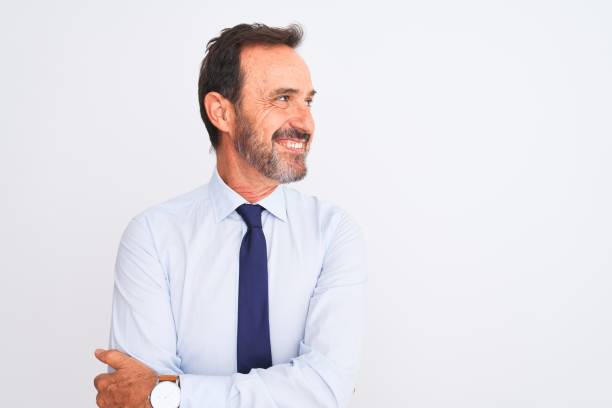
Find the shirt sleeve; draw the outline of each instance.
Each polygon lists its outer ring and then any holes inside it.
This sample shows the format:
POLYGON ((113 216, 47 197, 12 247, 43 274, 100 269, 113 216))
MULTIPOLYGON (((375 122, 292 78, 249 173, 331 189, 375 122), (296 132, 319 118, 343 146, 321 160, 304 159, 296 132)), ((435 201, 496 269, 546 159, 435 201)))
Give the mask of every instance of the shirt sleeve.
POLYGON ((300 343, 299 355, 288 363, 275 365, 267 369, 253 369, 247 374, 236 374, 229 376, 209 376, 186 374, 181 375, 181 408, 198 408, 213 407, 244 408, 248 407, 271 408, 292 406, 307 407, 347 407, 353 395, 358 372, 364 331, 366 291, 366 270, 363 240, 359 227, 348 216, 343 215, 325 255, 321 272, 311 298, 306 321, 304 340, 300 343))
POLYGON ((144 363, 159 373, 173 373, 182 374, 176 350, 176 332, 170 298, 168 279, 159 261, 155 244, 146 218, 141 215, 132 219, 122 235, 118 250, 115 267, 115 278, 111 316, 110 347, 126 353, 144 363))
POLYGON ((137 217, 131 221, 122 237, 117 257, 110 340, 111 347, 127 353, 148 365, 159 373, 180 373, 181 393, 181 408, 271 408, 291 406, 308 407, 347 407, 353 394, 359 368, 365 319, 366 271, 363 238, 357 223, 343 213, 332 238, 328 244, 319 278, 310 300, 306 321, 304 338, 301 342, 298 355, 288 363, 275 365, 267 369, 253 369, 247 374, 238 373, 227 376, 198 375, 182 373, 176 347, 176 334, 167 277, 159 260, 152 235, 145 218, 137 217))

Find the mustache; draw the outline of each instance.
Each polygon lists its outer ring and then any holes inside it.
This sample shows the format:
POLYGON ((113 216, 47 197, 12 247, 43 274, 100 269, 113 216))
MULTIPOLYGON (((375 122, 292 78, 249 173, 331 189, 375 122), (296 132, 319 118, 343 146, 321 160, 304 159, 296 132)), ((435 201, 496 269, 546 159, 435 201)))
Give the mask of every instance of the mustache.
POLYGON ((286 129, 279 129, 274 132, 272 136, 272 140, 280 139, 282 138, 286 138, 302 140, 307 142, 310 138, 310 134, 299 130, 295 128, 290 128, 286 129))

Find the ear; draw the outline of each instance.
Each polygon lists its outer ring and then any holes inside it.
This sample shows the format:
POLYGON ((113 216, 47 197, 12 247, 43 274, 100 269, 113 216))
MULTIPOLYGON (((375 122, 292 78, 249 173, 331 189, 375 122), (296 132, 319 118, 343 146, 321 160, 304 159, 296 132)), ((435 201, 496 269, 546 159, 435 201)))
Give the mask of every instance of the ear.
POLYGON ((232 127, 233 121, 233 107, 232 103, 219 93, 213 91, 206 94, 204 98, 204 104, 208 117, 214 126, 218 128, 222 132, 229 132, 232 127))

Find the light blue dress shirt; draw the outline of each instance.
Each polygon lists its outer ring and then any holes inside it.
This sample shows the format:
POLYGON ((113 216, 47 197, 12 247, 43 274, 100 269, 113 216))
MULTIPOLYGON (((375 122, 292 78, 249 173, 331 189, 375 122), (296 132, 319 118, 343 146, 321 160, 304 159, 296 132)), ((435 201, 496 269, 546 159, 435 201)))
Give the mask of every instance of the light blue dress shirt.
POLYGON ((190 192, 148 209, 131 220, 121 238, 116 262, 110 340, 110 346, 137 358, 161 374, 180 374, 181 408, 260 407, 346 407, 351 399, 358 371, 364 330, 366 273, 362 235, 357 225, 344 211, 330 204, 282 185, 258 203, 264 207, 262 222, 268 254, 270 336, 273 366, 267 369, 253 369, 247 374, 237 374, 236 355, 239 261, 239 249, 247 227, 235 209, 246 201, 224 183, 215 169, 210 182, 190 192))

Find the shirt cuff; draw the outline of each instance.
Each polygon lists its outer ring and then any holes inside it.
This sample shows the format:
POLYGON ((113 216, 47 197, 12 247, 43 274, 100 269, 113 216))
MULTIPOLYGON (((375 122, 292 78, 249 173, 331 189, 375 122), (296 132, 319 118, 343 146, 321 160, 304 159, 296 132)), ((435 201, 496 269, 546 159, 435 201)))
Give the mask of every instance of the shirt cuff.
POLYGON ((180 408, 226 407, 229 399, 229 394, 232 384, 232 376, 216 376, 188 374, 180 374, 181 399, 180 408))

